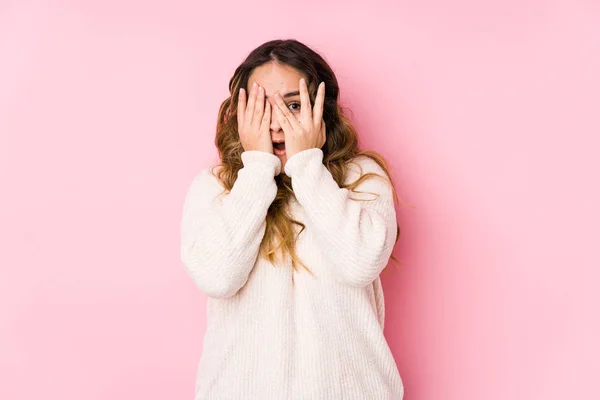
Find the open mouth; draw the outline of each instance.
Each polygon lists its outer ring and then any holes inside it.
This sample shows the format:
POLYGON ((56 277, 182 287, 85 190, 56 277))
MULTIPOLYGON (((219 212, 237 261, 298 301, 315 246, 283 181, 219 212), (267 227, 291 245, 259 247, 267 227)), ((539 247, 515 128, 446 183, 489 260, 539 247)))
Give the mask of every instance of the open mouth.
POLYGON ((273 145, 274 149, 281 151, 284 151, 285 149, 285 142, 278 143, 274 142, 273 141, 273 145))
POLYGON ((285 156, 286 154, 285 143, 284 141, 278 142, 273 141, 273 151, 275 155, 280 156, 285 156))

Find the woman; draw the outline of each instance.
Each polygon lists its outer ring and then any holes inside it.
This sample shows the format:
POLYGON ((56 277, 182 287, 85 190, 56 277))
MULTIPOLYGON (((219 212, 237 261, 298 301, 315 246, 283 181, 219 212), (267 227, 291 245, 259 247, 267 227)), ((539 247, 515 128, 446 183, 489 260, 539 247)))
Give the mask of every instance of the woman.
POLYGON ((338 104, 339 85, 332 70, 321 56, 297 40, 272 40, 256 48, 236 70, 229 84, 231 96, 222 103, 219 113, 216 138, 221 164, 199 171, 186 194, 181 225, 181 259, 196 285, 207 295, 207 327, 196 382, 196 399, 214 399, 401 400, 404 392, 402 381, 383 333, 384 303, 379 275, 388 262, 399 234, 394 205, 397 198, 385 161, 373 151, 360 151, 356 132, 338 104))

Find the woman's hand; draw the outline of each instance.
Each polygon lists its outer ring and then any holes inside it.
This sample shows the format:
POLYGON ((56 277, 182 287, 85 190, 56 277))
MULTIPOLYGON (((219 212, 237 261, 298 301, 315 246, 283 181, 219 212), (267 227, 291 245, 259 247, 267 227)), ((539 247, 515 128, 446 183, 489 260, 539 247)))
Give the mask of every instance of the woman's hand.
POLYGON ((299 83, 301 102, 300 116, 297 119, 294 114, 289 110, 280 94, 277 91, 274 96, 276 106, 274 110, 276 117, 284 132, 285 138, 286 155, 288 159, 298 152, 312 148, 322 148, 326 141, 326 128, 325 123, 322 118, 325 93, 325 84, 323 81, 319 86, 314 107, 311 107, 310 99, 307 86, 303 77, 299 83))
POLYGON ((260 87, 255 83, 253 83, 247 105, 246 102, 246 91, 241 87, 239 91, 237 112, 238 130, 240 140, 245 151, 258 150, 268 152, 273 154, 273 145, 270 134, 271 112, 270 102, 266 102, 266 109, 265 106, 265 97, 264 88, 260 87))

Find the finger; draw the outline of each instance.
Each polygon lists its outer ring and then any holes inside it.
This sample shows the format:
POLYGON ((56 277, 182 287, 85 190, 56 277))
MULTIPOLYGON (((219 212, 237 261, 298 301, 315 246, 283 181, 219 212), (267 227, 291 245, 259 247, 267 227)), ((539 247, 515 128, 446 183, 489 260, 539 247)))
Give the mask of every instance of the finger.
POLYGON ((313 116, 313 122, 316 126, 321 122, 323 114, 323 107, 325 95, 325 83, 321 82, 319 85, 316 98, 312 116, 313 116))
POLYGON ((262 120, 264 104, 265 100, 264 99, 264 90, 263 88, 259 86, 257 91, 258 91, 257 97, 255 105, 255 108, 253 120, 253 124, 257 126, 258 127, 260 127, 262 120))
POLYGON ((300 125, 298 121, 288 108, 280 94, 277 91, 274 96, 275 102, 278 110, 284 119, 285 119, 292 129, 296 130, 300 130, 300 125))
POLYGON ((244 89, 240 87, 238 96, 237 115, 238 127, 242 127, 244 120, 244 116, 246 105, 246 93, 244 89))
POLYGON ((321 141, 321 148, 325 145, 326 141, 326 125, 324 121, 322 122, 321 133, 322 134, 321 141))
POLYGON ((271 109, 274 111, 276 118, 284 132, 287 142, 287 137, 292 133, 293 129, 290 123, 281 110, 278 106, 275 106, 271 109))
POLYGON ((266 104, 261 124, 260 129, 268 132, 271 120, 271 109, 270 102, 267 101, 266 104))
POLYGON ((253 83, 253 84, 250 91, 250 95, 247 104, 245 115, 245 123, 249 126, 252 122, 253 115, 254 111, 254 107, 256 99, 256 91, 257 93, 256 87, 256 83, 253 83))
POLYGON ((300 81, 300 90, 301 106, 300 115, 301 121, 310 121, 312 116, 312 112, 311 111, 312 107, 308 90, 306 82, 303 77, 300 81))

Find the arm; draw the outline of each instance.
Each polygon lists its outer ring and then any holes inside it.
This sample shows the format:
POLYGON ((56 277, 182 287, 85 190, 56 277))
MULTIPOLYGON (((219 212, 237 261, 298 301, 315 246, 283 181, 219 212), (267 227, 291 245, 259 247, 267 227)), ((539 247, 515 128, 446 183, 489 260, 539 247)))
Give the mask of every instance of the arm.
POLYGON ((274 177, 281 172, 281 161, 273 154, 261 151, 244 151, 241 156, 244 167, 238 171, 238 176, 230 192, 220 197, 216 198, 224 189, 208 168, 200 172, 194 179, 186 195, 181 223, 181 241, 180 254, 183 264, 197 286, 210 297, 225 298, 233 296, 245 284, 258 256, 259 247, 265 233, 267 212, 277 193, 277 187, 274 177))
MULTIPOLYGON (((370 177, 359 185, 355 190, 380 194, 376 200, 368 201, 354 200, 350 198, 373 199, 374 195, 367 193, 354 193, 347 189, 340 188, 330 173, 322 162, 323 152, 318 148, 311 148, 295 154, 286 161, 285 173, 292 178, 292 184, 296 198, 307 214, 310 226, 314 231, 322 250, 323 255, 331 262, 335 273, 345 282, 352 286, 363 287, 373 282, 386 265, 392 252, 397 232, 397 225, 391 183, 378 177, 370 177)), ((375 172, 386 178, 385 172, 371 159, 364 157, 359 161, 364 173, 375 172)), ((348 182, 356 180, 351 178, 348 182)))

